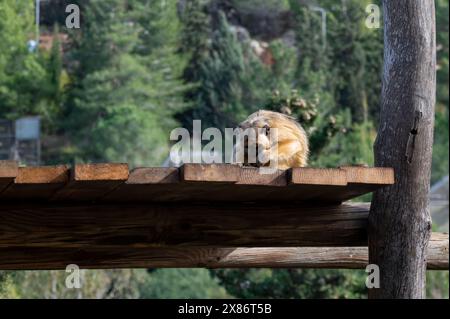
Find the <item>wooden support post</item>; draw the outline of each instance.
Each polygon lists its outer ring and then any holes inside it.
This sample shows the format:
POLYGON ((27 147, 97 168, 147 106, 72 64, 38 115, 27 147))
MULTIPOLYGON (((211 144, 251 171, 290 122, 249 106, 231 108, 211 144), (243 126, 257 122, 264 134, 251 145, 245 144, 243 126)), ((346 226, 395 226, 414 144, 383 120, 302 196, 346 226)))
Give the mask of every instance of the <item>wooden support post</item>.
POLYGON ((379 130, 374 149, 376 166, 393 167, 395 171, 395 184, 379 190, 374 195, 369 220, 369 263, 379 265, 380 275, 380 288, 369 289, 369 298, 424 298, 425 294, 426 250, 431 231, 431 221, 428 206, 434 119, 436 58, 434 0, 384 0, 384 69, 379 130))

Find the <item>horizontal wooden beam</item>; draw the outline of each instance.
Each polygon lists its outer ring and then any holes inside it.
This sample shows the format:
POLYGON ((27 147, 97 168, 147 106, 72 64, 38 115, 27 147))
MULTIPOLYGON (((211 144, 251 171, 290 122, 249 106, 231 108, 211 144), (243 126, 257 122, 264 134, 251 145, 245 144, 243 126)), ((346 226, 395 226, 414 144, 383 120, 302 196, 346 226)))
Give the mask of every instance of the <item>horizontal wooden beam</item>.
MULTIPOLYGON (((267 268, 318 268, 341 269, 364 269, 368 263, 368 247, 319 247, 235 248, 171 247, 136 248, 117 247, 113 249, 97 247, 69 248, 22 247, 0 248, 0 270, 16 270, 63 269, 70 264, 76 264, 80 267, 86 269, 129 268, 267 268)), ((449 234, 433 233, 428 247, 428 270, 449 270, 449 234)))
POLYGON ((0 216, 0 248, 15 247, 57 247, 61 248, 76 247, 108 247, 123 246, 131 248, 138 247, 187 246, 227 247, 350 246, 363 246, 367 244, 366 230, 369 207, 365 204, 324 206, 316 205, 300 205, 276 203, 215 203, 153 203, 137 205, 67 204, 56 203, 49 205, 35 203, 22 205, 2 205, 0 216))

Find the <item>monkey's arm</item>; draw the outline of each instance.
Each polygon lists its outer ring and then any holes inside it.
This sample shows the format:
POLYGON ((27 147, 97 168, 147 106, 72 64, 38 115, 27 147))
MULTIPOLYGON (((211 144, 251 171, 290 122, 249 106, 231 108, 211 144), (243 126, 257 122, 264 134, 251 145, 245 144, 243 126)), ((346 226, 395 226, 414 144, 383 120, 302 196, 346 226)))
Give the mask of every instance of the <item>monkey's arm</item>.
POLYGON ((278 169, 287 169, 293 167, 302 167, 306 165, 307 156, 306 151, 298 140, 289 140, 278 143, 278 149, 273 148, 264 150, 262 156, 266 163, 268 158, 272 165, 275 161, 277 164, 278 169))

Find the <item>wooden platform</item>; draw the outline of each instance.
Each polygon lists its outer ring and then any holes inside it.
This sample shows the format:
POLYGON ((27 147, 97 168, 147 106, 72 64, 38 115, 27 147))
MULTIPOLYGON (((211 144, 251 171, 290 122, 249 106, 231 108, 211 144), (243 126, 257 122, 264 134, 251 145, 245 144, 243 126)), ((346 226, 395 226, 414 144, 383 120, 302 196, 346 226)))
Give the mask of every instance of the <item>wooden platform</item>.
MULTIPOLYGON (((360 268, 367 260, 367 220, 369 209, 368 204, 351 204, 342 202, 394 183, 394 171, 389 168, 344 167, 338 168, 296 168, 267 175, 260 174, 258 168, 246 168, 230 165, 186 165, 180 168, 139 168, 129 172, 127 164, 82 164, 71 168, 65 165, 41 167, 19 167, 13 162, 0 162, 0 269, 59 269, 72 262, 86 268, 159 267, 305 267, 360 268)), ((433 261, 429 266, 434 269, 448 268, 448 235, 438 234, 429 255, 433 261), (441 260, 446 252, 447 262, 441 260)))

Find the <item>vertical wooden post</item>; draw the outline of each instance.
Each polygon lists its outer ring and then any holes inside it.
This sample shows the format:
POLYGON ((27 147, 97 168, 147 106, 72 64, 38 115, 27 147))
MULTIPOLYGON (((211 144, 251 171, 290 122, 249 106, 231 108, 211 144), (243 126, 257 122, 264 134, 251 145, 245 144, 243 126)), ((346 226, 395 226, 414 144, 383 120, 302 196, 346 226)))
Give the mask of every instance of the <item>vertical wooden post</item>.
POLYGON ((436 57, 434 0, 384 0, 384 69, 379 130, 374 149, 376 166, 389 166, 395 169, 396 184, 375 192, 369 218, 369 263, 378 265, 380 270, 380 288, 369 289, 369 298, 425 298, 426 251, 431 229, 431 221, 428 205, 434 120, 436 57))

